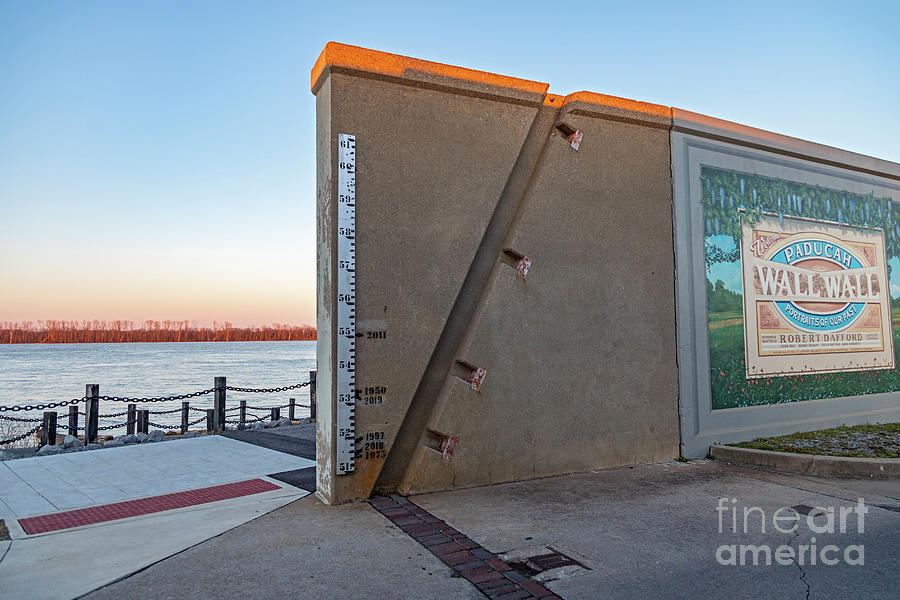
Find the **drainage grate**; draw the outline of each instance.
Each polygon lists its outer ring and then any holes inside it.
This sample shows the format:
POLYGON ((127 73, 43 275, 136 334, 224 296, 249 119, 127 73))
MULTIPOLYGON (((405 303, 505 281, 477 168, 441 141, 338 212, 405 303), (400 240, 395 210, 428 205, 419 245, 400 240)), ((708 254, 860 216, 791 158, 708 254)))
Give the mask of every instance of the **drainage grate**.
POLYGON ((511 562, 507 563, 518 572, 530 577, 543 572, 567 566, 576 566, 590 570, 590 567, 552 548, 548 548, 554 552, 531 556, 519 561, 511 562))
POLYGON ((807 516, 811 514, 814 517, 826 514, 819 510, 814 507, 804 504, 800 504, 789 507, 801 515, 807 516))

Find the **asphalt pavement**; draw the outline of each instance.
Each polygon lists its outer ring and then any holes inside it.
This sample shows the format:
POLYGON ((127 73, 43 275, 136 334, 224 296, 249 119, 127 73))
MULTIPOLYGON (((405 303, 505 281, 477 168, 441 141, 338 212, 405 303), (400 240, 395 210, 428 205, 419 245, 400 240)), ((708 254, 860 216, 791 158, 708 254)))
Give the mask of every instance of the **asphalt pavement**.
MULTIPOLYGON (((729 465, 716 460, 652 464, 415 496, 410 501, 514 565, 560 597, 569 599, 622 598, 844 598, 895 599, 900 597, 900 486, 896 482, 813 478, 729 465), (570 559, 566 566, 535 572, 543 555, 570 559), (835 515, 833 532, 829 531, 829 512, 835 515)), ((242 597, 251 598, 483 598, 475 587, 366 502, 329 508, 310 495, 157 563, 140 572, 85 596, 91 600, 139 597, 149 599, 242 597)))

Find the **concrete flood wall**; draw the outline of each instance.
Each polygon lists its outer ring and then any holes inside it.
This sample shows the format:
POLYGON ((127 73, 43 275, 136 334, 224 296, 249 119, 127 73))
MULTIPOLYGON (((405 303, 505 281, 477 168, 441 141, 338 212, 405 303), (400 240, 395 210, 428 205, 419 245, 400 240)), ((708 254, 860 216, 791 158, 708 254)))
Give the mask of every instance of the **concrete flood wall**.
POLYGON ((329 43, 312 72, 312 86, 317 98, 318 200, 319 495, 328 503, 366 497, 375 489, 409 493, 530 478, 600 467, 674 458, 678 454, 673 265, 669 163, 669 108, 584 93, 566 98, 547 94, 547 85, 329 43), (335 476, 335 336, 336 142, 339 132, 356 135, 357 251, 357 379, 356 434, 360 451, 354 474, 335 476), (466 380, 475 367, 487 371, 478 392, 466 380), (525 279, 515 269, 524 256, 533 261, 525 279), (577 130, 584 134, 577 151, 566 137, 577 130))
POLYGON ((586 92, 551 95, 546 84, 329 43, 311 71, 317 106, 318 329, 318 495, 329 504, 367 497, 374 491, 425 492, 706 454, 709 444, 845 423, 900 420, 900 372, 893 357, 889 292, 900 294, 900 224, 890 211, 900 195, 900 166, 670 108, 586 92), (337 412, 336 385, 338 134, 356 135, 356 461, 354 473, 336 476, 337 412), (798 276, 820 263, 772 264, 773 252, 800 234, 834 242, 857 258, 856 302, 838 306, 797 302, 795 310, 756 289, 751 270, 762 261, 798 276), (844 316, 845 339, 865 339, 849 351, 823 333, 790 320, 800 309, 844 316), (816 347, 774 347, 776 334, 819 336, 816 347), (759 238, 769 253, 750 259, 749 243, 759 238), (859 367, 874 355, 885 364, 859 367), (837 210, 849 198, 854 208, 837 210))

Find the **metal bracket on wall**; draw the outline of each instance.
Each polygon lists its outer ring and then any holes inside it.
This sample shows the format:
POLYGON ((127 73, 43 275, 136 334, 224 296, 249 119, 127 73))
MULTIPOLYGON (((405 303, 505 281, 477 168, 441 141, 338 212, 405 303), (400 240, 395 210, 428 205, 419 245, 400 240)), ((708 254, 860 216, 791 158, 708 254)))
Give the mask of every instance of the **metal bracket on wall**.
POLYGON ((443 441, 440 448, 443 459, 448 461, 451 460, 459 443, 458 437, 454 435, 448 435, 443 441))
POLYGON ((459 444, 459 439, 456 435, 446 434, 430 429, 426 429, 425 434, 424 446, 430 449, 440 453, 445 461, 451 460, 459 444))
POLYGON ((478 367, 471 371, 469 375, 466 380, 474 391, 478 392, 483 382, 486 375, 486 369, 478 367))
POLYGON ((583 140, 584 136, 583 132, 565 123, 561 123, 556 126, 556 130, 566 139, 574 150, 579 150, 580 145, 583 140))
POLYGON ((533 259, 510 248, 504 250, 503 262, 516 270, 517 274, 523 279, 526 279, 532 265, 533 259))

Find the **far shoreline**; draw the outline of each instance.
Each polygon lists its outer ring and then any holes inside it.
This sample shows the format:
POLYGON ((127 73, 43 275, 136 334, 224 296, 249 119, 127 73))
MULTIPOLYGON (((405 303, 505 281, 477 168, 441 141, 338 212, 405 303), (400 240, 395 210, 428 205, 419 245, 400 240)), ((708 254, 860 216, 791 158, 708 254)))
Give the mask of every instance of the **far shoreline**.
POLYGON ((221 323, 214 321, 211 327, 187 320, 172 320, 135 322, 130 320, 92 321, 39 320, 35 321, 0 322, 0 344, 112 343, 162 343, 264 341, 315 341, 317 334, 315 325, 277 323, 260 325, 236 326, 227 320, 221 323))
POLYGON ((145 340, 137 341, 105 341, 87 342, 83 341, 55 342, 6 342, 0 341, 0 345, 5 346, 36 346, 41 345, 45 346, 68 345, 97 345, 101 344, 112 345, 162 344, 216 344, 263 343, 294 342, 316 342, 316 338, 310 339, 288 339, 266 340, 172 340, 147 341, 145 340))

